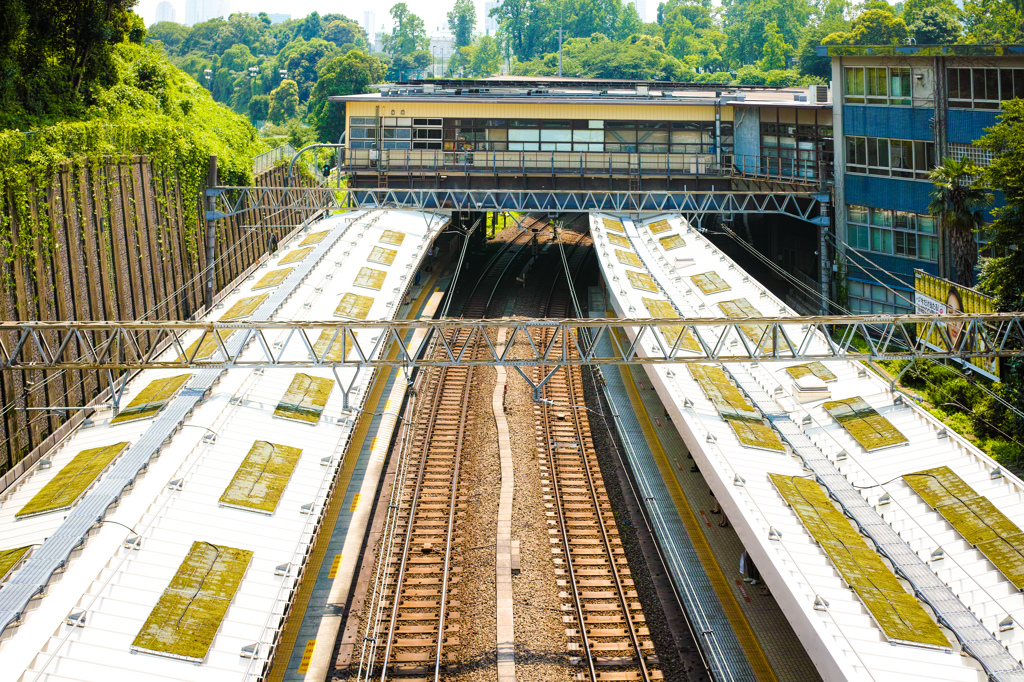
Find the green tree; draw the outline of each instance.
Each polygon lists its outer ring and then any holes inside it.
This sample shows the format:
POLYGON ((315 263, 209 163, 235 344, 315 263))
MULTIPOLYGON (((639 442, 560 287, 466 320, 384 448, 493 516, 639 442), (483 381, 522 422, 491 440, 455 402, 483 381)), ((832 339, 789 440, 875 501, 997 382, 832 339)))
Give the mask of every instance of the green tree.
POLYGON ((321 38, 324 31, 324 25, 318 12, 314 11, 300 22, 297 30, 296 37, 300 37, 308 41, 317 38, 321 38))
POLYGON ((965 0, 964 5, 964 21, 966 28, 965 43, 987 43, 1018 44, 1024 40, 1024 2, 1020 0, 965 0))
POLYGON ((342 56, 335 56, 323 62, 318 71, 318 79, 310 97, 308 108, 308 122, 316 130, 318 139, 324 142, 336 142, 345 128, 345 108, 343 103, 329 101, 328 96, 362 94, 369 91, 369 86, 382 81, 385 74, 385 67, 378 59, 359 51, 353 50, 342 56))
POLYGON ((774 21, 766 25, 765 42, 763 49, 763 57, 758 64, 760 69, 765 71, 785 69, 788 56, 794 53, 793 47, 784 41, 774 21))
POLYGON ((429 46, 429 42, 422 19, 410 11, 405 3, 398 3, 389 10, 393 20, 393 31, 383 37, 384 51, 394 56, 410 56, 418 50, 426 50, 429 46))
POLYGON ((324 40, 331 42, 338 46, 339 48, 346 44, 351 44, 364 51, 369 51, 369 44, 364 31, 356 22, 347 20, 334 20, 326 28, 323 36, 324 40))
POLYGON ((472 0, 456 0, 452 10, 447 15, 449 29, 453 37, 455 49, 466 47, 472 43, 476 22, 476 9, 472 0))
POLYGON ((909 27, 920 20, 925 10, 932 8, 941 10, 950 15, 959 22, 962 12, 959 7, 951 0, 903 0, 900 16, 909 27))
POLYGON ((266 95, 253 95, 249 101, 248 106, 248 114, 249 118, 254 124, 258 121, 265 121, 269 119, 270 103, 270 96, 266 95))
POLYGON ((147 34, 147 43, 158 42, 162 44, 170 55, 181 54, 177 51, 190 33, 190 28, 181 24, 173 22, 158 22, 149 27, 147 34))
POLYGON ((929 213, 938 216, 949 240, 953 265, 958 283, 970 287, 974 285, 974 269, 978 253, 975 238, 976 231, 983 223, 982 209, 990 203, 991 197, 971 181, 982 170, 964 156, 960 161, 950 158, 944 158, 941 164, 932 169, 929 175, 934 187, 930 193, 929 213))
POLYGON ((798 44, 802 33, 812 11, 811 5, 805 0, 723 0, 723 27, 727 40, 724 51, 726 58, 734 64, 752 64, 763 58, 763 47, 768 23, 775 22, 784 42, 790 45, 798 44))
POLYGON ((846 34, 832 34, 824 39, 822 43, 833 44, 872 45, 895 45, 905 43, 910 34, 903 19, 896 17, 886 4, 886 8, 874 7, 866 10, 853 21, 852 30, 846 34))
POLYGON ((284 79, 276 89, 271 92, 268 119, 276 124, 282 124, 285 120, 296 116, 299 103, 299 89, 297 83, 290 79, 284 79))
POLYGON ((937 45, 954 44, 960 37, 962 32, 961 26, 955 15, 944 9, 936 7, 926 7, 918 18, 909 28, 917 44, 924 45, 928 44, 937 45))
POLYGON ((501 54, 499 44, 493 36, 484 35, 479 37, 472 46, 473 50, 469 65, 469 77, 486 77, 499 73, 501 68, 501 54))
POLYGON ((277 72, 284 69, 287 73, 287 78, 293 80, 297 84, 300 101, 307 101, 317 78, 317 67, 323 59, 333 56, 339 53, 338 47, 334 44, 319 38, 315 38, 307 41, 300 38, 287 45, 278 55, 276 61, 277 72))

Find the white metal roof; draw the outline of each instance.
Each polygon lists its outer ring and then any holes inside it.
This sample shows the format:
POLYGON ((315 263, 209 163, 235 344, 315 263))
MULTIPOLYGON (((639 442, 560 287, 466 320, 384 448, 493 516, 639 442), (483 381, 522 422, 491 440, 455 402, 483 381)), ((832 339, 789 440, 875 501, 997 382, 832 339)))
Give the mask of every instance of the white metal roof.
MULTIPOLYGON (((274 410, 296 372, 282 369, 259 371, 229 369, 144 474, 105 518, 141 532, 141 550, 128 550, 121 544, 131 531, 106 522, 28 612, 19 628, 10 628, 0 646, 0 676, 8 680, 7 671, 24 671, 23 680, 241 680, 261 666, 240 655, 243 647, 259 642, 263 659, 273 641, 303 557, 357 417, 353 410, 342 410, 342 395, 336 384, 319 422, 314 425, 272 417, 274 410), (203 664, 128 652, 130 645, 190 547, 197 539, 254 551, 253 558, 203 664), (256 439, 303 448, 302 454, 273 516, 219 506, 217 501, 256 439), (87 611, 85 627, 72 628, 64 623, 70 612, 87 611), (290 563, 287 575, 277 575, 276 567, 290 563), (169 481, 181 479, 181 491, 170 488, 169 481), (203 439, 210 430, 217 434, 213 443, 203 439), (302 507, 312 503, 312 514, 302 507)), ((419 262, 447 219, 414 212, 375 211, 342 214, 326 219, 281 246, 279 251, 218 305, 210 318, 217 319, 238 299, 271 290, 252 291, 252 286, 295 248, 307 233, 344 228, 344 234, 276 312, 275 319, 331 320, 342 294, 351 292, 374 297, 367 319, 388 319, 398 313, 419 262), (353 286, 353 281, 363 265, 388 272, 379 291, 353 286), (398 251, 391 266, 366 262, 374 245, 398 251), (405 233, 402 245, 379 243, 383 229, 405 233)), ((51 457, 53 467, 34 472, 0 502, 0 549, 39 543, 62 522, 62 512, 15 521, 14 514, 82 449, 138 438, 152 420, 109 425, 110 411, 102 411, 72 435, 51 457)), ((154 379, 183 372, 179 370, 144 371, 129 384, 122 405, 154 379)), ((349 397, 353 408, 361 406, 370 378, 368 373, 355 380, 356 393, 349 397)), ((307 374, 334 379, 330 370, 302 370, 307 374)), ((338 370, 343 381, 351 381, 353 369, 338 370)), ((289 342, 286 353, 301 352, 297 345, 289 342)))
MULTIPOLYGON (((797 634, 825 679, 888 680, 918 679, 980 681, 987 677, 974 659, 920 647, 889 644, 853 591, 849 589, 768 479, 767 473, 807 476, 799 458, 743 447, 684 366, 652 365, 646 369, 684 439, 797 634), (825 612, 812 608, 817 595, 830 603, 825 612), (768 540, 771 528, 781 533, 781 541, 768 540)), ((990 478, 998 463, 956 435, 943 436, 942 425, 915 404, 896 405, 887 383, 855 362, 825 362, 839 380, 828 384, 833 399, 860 396, 894 424, 911 442, 907 446, 868 453, 822 408, 822 401, 800 404, 792 395, 792 381, 784 370, 798 361, 744 365, 770 396, 778 385, 784 387, 779 403, 799 425, 809 416, 804 432, 855 486, 886 485, 862 491, 866 500, 876 507, 884 490, 893 500, 878 508, 884 518, 926 561, 940 545, 946 558, 928 564, 1017 660, 1024 656, 1024 597, 1006 578, 900 479, 901 475, 946 464, 1020 526, 1024 526, 1024 484, 1004 470, 1000 479, 990 478), (1015 627, 1000 633, 999 623, 1010 615, 1015 627)), ((681 316, 725 317, 716 303, 743 297, 764 315, 794 314, 679 216, 660 216, 635 224, 623 219, 628 239, 663 292, 659 295, 632 289, 608 239, 600 215, 590 216, 611 303, 620 316, 647 317, 642 297, 672 300, 681 316), (732 287, 724 292, 704 294, 689 276, 713 270, 732 287), (679 233, 687 245, 666 252, 658 237, 679 233), (644 225, 666 218, 674 229, 654 236, 644 225)), ((957 653, 960 649, 951 631, 943 629, 957 653)))

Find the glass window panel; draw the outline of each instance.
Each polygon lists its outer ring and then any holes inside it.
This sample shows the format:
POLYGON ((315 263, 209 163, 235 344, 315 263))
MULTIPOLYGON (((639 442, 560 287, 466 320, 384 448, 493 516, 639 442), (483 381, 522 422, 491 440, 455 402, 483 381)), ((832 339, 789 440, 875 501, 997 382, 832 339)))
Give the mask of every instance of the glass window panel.
POLYGON ((849 280, 848 287, 849 285, 849 295, 857 297, 863 297, 864 293, 863 288, 863 283, 853 280, 849 280))
POLYGON ((543 142, 571 142, 572 138, 572 130, 554 130, 546 129, 540 131, 540 140, 543 142))
POLYGON ((604 120, 590 120, 588 123, 590 129, 604 129, 604 120))
POLYGON ((856 236, 856 247, 862 249, 870 249, 870 230, 872 229, 865 225, 855 226, 856 236))
POLYGON ((540 130, 518 129, 513 129, 508 131, 508 140, 511 142, 537 142, 540 138, 540 130))
POLYGON ((871 228, 871 244, 870 248, 874 251, 882 251, 882 237, 883 231, 876 228, 871 228))
POLYGON ((959 99, 960 97, 959 69, 949 68, 947 71, 947 83, 948 97, 951 99, 959 99))
POLYGON ((508 138, 508 132, 506 129, 496 128, 492 128, 487 130, 487 139, 493 141, 506 141, 508 138))
POLYGON ((574 142, 602 142, 604 138, 604 134, 602 130, 574 130, 572 133, 572 138, 574 142))
POLYGON ((1014 98, 1024 98, 1024 69, 1012 69, 1014 88, 1014 98))
POLYGON ((923 233, 931 234, 935 234, 935 226, 936 220, 934 216, 923 214, 918 214, 917 221, 918 230, 923 233))
POLYGON ((984 69, 985 90, 986 94, 985 99, 992 100, 999 100, 998 87, 998 69, 984 69))
POLYGON ((882 209, 870 209, 871 225, 890 227, 891 225, 891 219, 892 215, 890 211, 882 209))

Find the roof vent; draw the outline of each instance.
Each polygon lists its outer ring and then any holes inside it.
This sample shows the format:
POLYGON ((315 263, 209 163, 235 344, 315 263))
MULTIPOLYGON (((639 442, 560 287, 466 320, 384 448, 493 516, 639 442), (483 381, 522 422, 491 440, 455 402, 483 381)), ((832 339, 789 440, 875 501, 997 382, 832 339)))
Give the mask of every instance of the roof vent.
POLYGON ((734 476, 733 483, 735 486, 742 487, 745 485, 746 481, 744 478, 737 473, 734 476))
POLYGON ((82 610, 74 611, 67 617, 66 621, 67 625, 74 627, 84 627, 86 622, 86 611, 82 610))
POLYGON ((248 658, 252 659, 257 657, 259 648, 259 643, 252 643, 241 648, 240 652, 240 656, 244 658, 248 658))
POLYGON ((178 479, 174 479, 169 482, 167 487, 172 490, 179 491, 183 490, 183 479, 179 478, 178 479))
POLYGON ((1014 622, 1012 616, 1008 615, 1008 616, 999 622, 999 632, 1005 632, 1013 630, 1014 626, 1014 622))
POLYGON ((141 536, 133 534, 127 537, 122 545, 127 549, 132 550, 139 550, 141 547, 141 536))
POLYGON ((287 576, 290 571, 290 562, 275 566, 274 573, 275 576, 287 576))
POLYGON ((829 604, 827 600, 819 595, 816 595, 813 605, 814 610, 821 611, 827 611, 829 607, 829 604))
POLYGON ((770 527, 768 537, 770 541, 781 541, 782 534, 778 530, 773 527, 770 527))
POLYGON ((943 548, 939 547, 931 553, 930 558, 932 562, 941 560, 945 558, 945 553, 943 548))

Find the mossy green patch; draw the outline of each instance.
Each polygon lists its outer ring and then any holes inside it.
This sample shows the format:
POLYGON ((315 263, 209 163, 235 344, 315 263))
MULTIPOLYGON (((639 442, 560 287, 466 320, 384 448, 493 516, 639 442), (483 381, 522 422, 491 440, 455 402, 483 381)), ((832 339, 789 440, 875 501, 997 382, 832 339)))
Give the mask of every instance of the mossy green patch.
POLYGON ((335 316, 365 320, 374 301, 372 297, 351 293, 345 293, 334 313, 335 316))
POLYGON ((300 242, 299 246, 305 246, 314 245, 322 241, 327 235, 329 231, 323 230, 325 231, 314 232, 309 234, 300 242))
POLYGON ((651 233, 656 235, 669 230, 673 228, 668 221, 663 219, 648 224, 648 228, 651 232, 651 233))
POLYGON ((842 400, 827 401, 822 405, 867 451, 871 451, 908 443, 907 439, 889 422, 860 397, 854 397, 842 400))
POLYGON ((386 265, 391 265, 397 255, 397 251, 383 247, 375 246, 371 251, 371 252, 367 259, 370 262, 386 265))
POLYGON ((961 536, 980 551, 1019 589, 1024 589, 1024 534, 1018 526, 997 508, 985 497, 980 495, 947 466, 931 469, 904 475, 905 482, 948 521, 961 536))
POLYGON ((216 330, 209 332, 204 332, 203 336, 188 346, 185 350, 185 356, 178 356, 177 361, 184 361, 189 360, 196 361, 213 361, 223 358, 223 353, 217 356, 220 346, 218 342, 218 336, 222 341, 226 341, 228 335, 216 330))
POLYGON ((626 271, 627 277, 634 289, 649 291, 657 293, 659 292, 657 285, 648 273, 640 273, 632 271, 626 271))
POLYGON ((265 441, 256 441, 239 467, 231 482, 219 499, 220 505, 243 508, 273 515, 302 452, 300 448, 276 444, 265 441))
POLYGON ((615 252, 618 261, 622 264, 642 269, 643 265, 637 255, 632 252, 621 250, 616 250, 615 252))
POLYGON ((837 376, 827 368, 820 362, 816 361, 809 363, 790 367, 786 370, 795 380, 811 374, 825 382, 833 382, 837 380, 837 376))
POLYGON ((685 246, 685 242, 681 236, 677 235, 668 235, 670 236, 661 237, 659 241, 665 250, 671 250, 685 246))
POLYGON ((786 500, 850 587, 855 591, 871 615, 890 641, 949 649, 950 644, 937 625, 914 597, 906 592, 899 581, 874 550, 870 549, 843 514, 838 511, 815 481, 800 477, 770 473, 769 477, 782 496, 786 500))
POLYGON ((691 280, 706 294, 716 293, 727 290, 731 288, 726 282, 713 271, 692 275, 691 280))
POLYGON ((21 518, 70 508, 93 483, 107 467, 130 443, 124 442, 81 451, 48 482, 15 516, 21 518))
MULTIPOLYGON (((744 298, 719 302, 719 307, 725 315, 731 318, 748 318, 761 317, 761 313, 744 298)), ((741 324, 740 329, 749 339, 766 351, 771 351, 774 343, 767 333, 768 329, 767 325, 741 324)))
MULTIPOLYGON (((681 326, 660 326, 659 328, 670 347, 675 345, 681 334, 686 334, 678 347, 700 353, 701 348, 697 340, 681 326)), ((670 302, 644 297, 642 300, 652 318, 675 318, 680 317, 670 302)))
POLYGON ((279 261, 278 265, 284 265, 301 261, 313 250, 313 247, 306 247, 297 249, 289 253, 279 261))
POLYGON ((111 419, 111 423, 119 423, 151 417, 157 414, 184 385, 192 374, 182 374, 150 382, 117 416, 111 419))
POLYGON ((314 352, 324 361, 335 363, 342 363, 346 355, 355 346, 355 339, 352 332, 347 332, 347 343, 343 343, 343 336, 340 331, 330 330, 323 330, 314 345, 314 352))
POLYGON ((253 291, 267 288, 275 287, 281 284, 288 275, 292 272, 294 268, 286 268, 268 272, 252 287, 253 291))
POLYGON ((2 583, 30 550, 31 546, 26 546, 4 550, 0 550, 0 583, 2 583))
POLYGON ((632 248, 630 241, 626 237, 615 234, 609 233, 607 236, 609 242, 614 245, 625 248, 632 248))
POLYGON ((256 296, 245 297, 235 302, 218 321, 225 322, 244 319, 252 315, 255 311, 267 298, 269 294, 264 294, 256 296))
POLYGON ((201 662, 205 657, 252 558, 254 552, 197 541, 193 545, 131 645, 133 650, 201 662))
POLYGON ((333 388, 334 383, 333 379, 319 378, 300 373, 296 374, 281 401, 275 409, 274 416, 301 421, 313 424, 317 423, 333 388))
POLYGON ((741 444, 747 447, 784 452, 785 448, 778 435, 773 429, 759 420, 752 420, 722 415, 734 432, 741 444))
POLYGON ((602 218, 603 225, 606 230, 617 232, 624 234, 624 229, 621 222, 612 219, 606 218, 602 218))
POLYGON ((358 286, 379 291, 382 286, 387 274, 386 271, 365 267, 361 267, 354 281, 354 286, 358 286))
POLYGON ((745 446, 773 451, 784 452, 786 449, 777 433, 769 426, 765 424, 753 405, 740 390, 733 385, 724 371, 717 367, 694 364, 689 366, 690 373, 719 413, 732 429, 740 443, 745 446))
POLYGON ((402 232, 390 230, 384 230, 379 241, 382 243, 399 246, 403 243, 405 236, 402 232))

